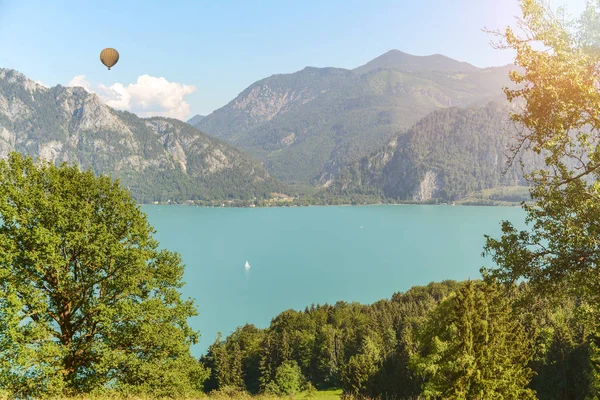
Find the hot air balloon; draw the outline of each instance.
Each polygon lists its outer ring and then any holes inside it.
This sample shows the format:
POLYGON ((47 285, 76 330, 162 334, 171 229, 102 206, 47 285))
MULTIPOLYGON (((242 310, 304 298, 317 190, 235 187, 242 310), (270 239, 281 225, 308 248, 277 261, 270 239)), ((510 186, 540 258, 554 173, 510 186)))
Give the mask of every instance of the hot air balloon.
POLYGON ((101 61, 108 69, 109 70, 118 62, 119 58, 119 54, 116 49, 110 48, 106 48, 101 51, 100 55, 100 59, 101 61))

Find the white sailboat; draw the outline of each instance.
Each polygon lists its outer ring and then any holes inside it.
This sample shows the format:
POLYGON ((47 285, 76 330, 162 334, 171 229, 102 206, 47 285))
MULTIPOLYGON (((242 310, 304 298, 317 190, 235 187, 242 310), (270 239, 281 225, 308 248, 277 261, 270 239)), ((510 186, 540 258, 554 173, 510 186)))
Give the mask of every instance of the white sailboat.
POLYGON ((246 269, 250 269, 251 267, 249 263, 247 262, 249 261, 246 261, 245 266, 246 269))

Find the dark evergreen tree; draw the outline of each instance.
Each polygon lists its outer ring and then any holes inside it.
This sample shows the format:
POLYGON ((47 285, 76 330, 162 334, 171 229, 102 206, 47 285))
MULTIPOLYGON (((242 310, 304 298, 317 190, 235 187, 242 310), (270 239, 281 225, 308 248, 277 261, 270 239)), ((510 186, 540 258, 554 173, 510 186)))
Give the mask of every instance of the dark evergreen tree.
POLYGON ((511 304, 505 293, 492 285, 468 281, 457 293, 441 303, 430 316, 427 324, 422 333, 420 354, 413 357, 413 367, 427 378, 422 395, 429 398, 457 399, 535 398, 534 392, 526 387, 534 374, 527 364, 532 356, 528 339, 520 322, 511 312, 511 304))

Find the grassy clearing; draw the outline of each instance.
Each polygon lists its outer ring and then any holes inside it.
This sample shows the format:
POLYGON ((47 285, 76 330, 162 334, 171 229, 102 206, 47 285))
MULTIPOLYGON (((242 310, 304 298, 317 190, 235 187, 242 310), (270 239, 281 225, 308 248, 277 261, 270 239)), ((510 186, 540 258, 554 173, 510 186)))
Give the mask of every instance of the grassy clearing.
POLYGON ((483 190, 471 193, 467 197, 456 201, 456 204, 467 205, 517 205, 522 201, 530 201, 529 188, 522 186, 504 186, 506 187, 501 187, 483 190))
POLYGON ((307 392, 303 392, 296 396, 295 399, 300 400, 336 400, 340 399, 342 393, 342 389, 332 389, 328 390, 320 390, 315 393, 314 397, 307 397, 307 392))

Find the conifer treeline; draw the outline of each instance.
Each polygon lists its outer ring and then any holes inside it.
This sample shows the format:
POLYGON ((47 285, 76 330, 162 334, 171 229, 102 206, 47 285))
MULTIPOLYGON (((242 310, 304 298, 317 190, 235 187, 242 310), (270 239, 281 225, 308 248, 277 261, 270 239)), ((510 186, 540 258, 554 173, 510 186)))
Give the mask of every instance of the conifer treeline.
POLYGON ((574 299, 568 299, 552 304, 534 296, 526 286, 514 287, 510 291, 490 283, 444 281, 393 295, 391 299, 379 301, 371 305, 339 302, 334 305, 311 306, 302 311, 288 310, 275 317, 267 329, 259 329, 250 324, 240 327, 223 341, 219 337, 200 361, 212 371, 205 385, 205 391, 239 389, 253 393, 270 392, 290 394, 277 374, 297 368, 297 380, 306 387, 313 385, 321 389, 341 387, 347 396, 394 399, 433 398, 532 398, 553 399, 557 398, 584 399, 598 394, 598 377, 594 367, 598 354, 592 337, 593 322, 582 318, 587 305, 574 299))

